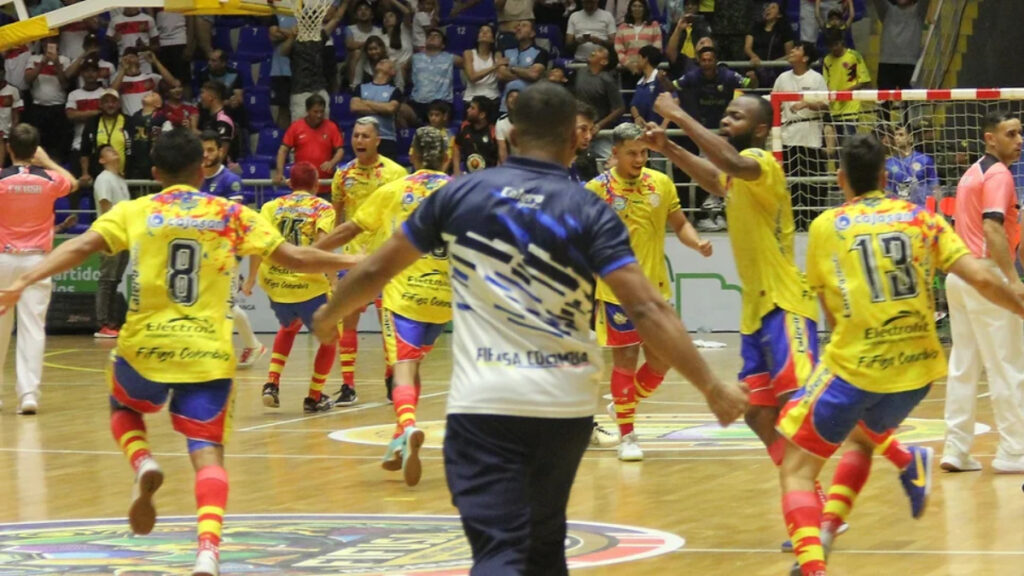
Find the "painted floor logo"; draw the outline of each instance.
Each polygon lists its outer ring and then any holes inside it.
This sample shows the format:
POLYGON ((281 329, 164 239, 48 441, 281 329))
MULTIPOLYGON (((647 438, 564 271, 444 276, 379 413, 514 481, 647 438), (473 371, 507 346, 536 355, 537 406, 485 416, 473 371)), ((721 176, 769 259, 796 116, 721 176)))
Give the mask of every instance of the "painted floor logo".
MULTIPOLYGON (((680 450, 763 449, 763 445, 754 433, 740 421, 727 428, 722 428, 712 416, 700 414, 641 414, 636 417, 636 433, 645 451, 676 451, 680 450)), ((903 423, 896 436, 904 443, 911 444, 942 440, 945 435, 945 424, 942 420, 910 418, 903 423)), ((386 446, 392 438, 395 429, 394 424, 339 430, 328 435, 334 440, 359 444, 386 446)), ((423 430, 426 436, 425 446, 429 448, 441 448, 444 437, 444 421, 424 421, 417 423, 417 427, 423 430)), ((615 426, 606 418, 597 418, 598 422, 613 430, 615 426)), ((988 432, 990 427, 977 423, 976 434, 988 432)))
MULTIPOLYGON (((466 574, 471 564, 471 554, 457 516, 296 515, 239 515, 226 518, 221 555, 221 571, 226 574, 324 575, 351 574, 356 575, 397 574, 423 576, 450 576, 466 574)), ((75 520, 34 523, 0 524, 0 574, 39 575, 62 574, 105 574, 159 576, 185 573, 194 561, 195 517, 162 517, 149 537, 132 537, 124 519, 75 520)), ((576 569, 632 561, 668 553, 683 547, 684 539, 673 534, 641 528, 598 523, 570 522, 566 550, 570 568, 576 569)))

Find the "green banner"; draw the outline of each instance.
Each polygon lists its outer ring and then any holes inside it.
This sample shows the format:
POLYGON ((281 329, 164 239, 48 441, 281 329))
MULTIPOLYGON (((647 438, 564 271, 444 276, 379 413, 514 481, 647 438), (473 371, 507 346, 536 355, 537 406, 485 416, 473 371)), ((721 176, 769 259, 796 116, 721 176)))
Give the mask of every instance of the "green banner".
MULTIPOLYGON (((53 277, 53 292, 94 294, 97 290, 97 283, 100 276, 100 262, 101 256, 97 254, 92 254, 79 266, 53 277)), ((54 243, 55 247, 75 236, 56 236, 54 243)))

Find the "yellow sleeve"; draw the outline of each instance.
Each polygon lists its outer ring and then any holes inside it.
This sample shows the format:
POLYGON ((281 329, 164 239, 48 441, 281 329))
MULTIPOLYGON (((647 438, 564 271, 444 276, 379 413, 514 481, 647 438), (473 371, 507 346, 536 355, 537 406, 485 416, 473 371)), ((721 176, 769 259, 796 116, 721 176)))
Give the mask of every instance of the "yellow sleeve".
POLYGON ((603 181, 601 181, 601 176, 599 176, 589 181, 584 185, 587 189, 595 193, 598 197, 607 202, 608 200, 608 191, 607 187, 603 181))
POLYGON ((823 292, 825 273, 821 268, 829 264, 822 259, 827 258, 824 243, 828 242, 828 235, 832 222, 833 215, 829 212, 825 212, 817 217, 812 223, 809 229, 808 238, 806 269, 806 278, 810 289, 817 293, 823 292))
POLYGON ((240 210, 237 213, 237 224, 240 228, 239 241, 237 248, 238 255, 256 255, 266 258, 272 253, 285 241, 283 237, 271 223, 249 208, 244 206, 239 206, 240 210))
POLYGON ((679 199, 675 186, 670 177, 664 174, 660 174, 658 184, 659 192, 662 201, 666 207, 666 214, 671 214, 676 211, 681 209, 681 205, 679 199))
POLYGON ((273 213, 274 213, 274 206, 277 202, 271 201, 263 204, 260 209, 260 216, 272 225, 276 225, 273 213))
POLYGON ((962 257, 971 253, 964 243, 942 216, 932 214, 930 216, 936 228, 935 238, 932 247, 935 251, 934 260, 940 269, 945 272, 958 260, 962 257))
POLYGON ((862 55, 858 52, 854 52, 856 58, 856 62, 858 73, 858 83, 862 83, 866 84, 871 82, 871 76, 867 65, 862 55))
POLYGON ((129 221, 128 212, 136 205, 136 201, 120 202, 114 205, 112 209, 99 217, 89 229, 100 234, 104 239, 108 247, 109 253, 113 254, 128 249, 131 243, 128 236, 127 223, 129 221))
POLYGON ((337 169, 332 177, 331 190, 331 202, 336 205, 344 200, 346 193, 344 186, 344 181, 343 170, 337 169))
POLYGON ((394 162, 391 172, 389 176, 388 182, 389 182, 403 178, 409 175, 408 171, 402 166, 394 162))
POLYGON ((332 206, 325 206, 318 216, 316 224, 316 231, 322 231, 328 234, 335 227, 336 215, 332 206))
POLYGON ((775 175, 781 172, 772 154, 762 149, 756 148, 748 148, 739 153, 744 157, 750 158, 758 162, 760 166, 760 176, 755 180, 745 182, 744 189, 750 192, 761 201, 774 197, 777 192, 773 187, 785 186, 784 181, 776 182, 775 175))
POLYGON ((350 219, 355 224, 363 230, 375 233, 379 230, 382 225, 387 212, 389 212, 389 200, 392 196, 390 187, 382 187, 369 196, 350 219))

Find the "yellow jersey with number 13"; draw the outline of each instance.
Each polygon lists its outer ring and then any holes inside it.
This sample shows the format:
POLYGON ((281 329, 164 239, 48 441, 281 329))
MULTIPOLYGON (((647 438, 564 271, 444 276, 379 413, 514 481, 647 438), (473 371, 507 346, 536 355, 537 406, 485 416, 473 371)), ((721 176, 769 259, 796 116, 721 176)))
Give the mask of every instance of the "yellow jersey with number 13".
POLYGON ((729 235, 737 271, 742 287, 741 334, 754 334, 760 327, 762 318, 776 307, 816 321, 818 314, 817 304, 807 286, 805 275, 795 266, 794 237, 795 229, 791 201, 782 169, 771 154, 761 149, 749 148, 742 151, 741 155, 759 162, 761 173, 757 179, 749 181, 721 174, 721 180, 726 192, 725 201, 729 235))
POLYGON ((878 191, 857 198, 840 207, 826 211, 812 222, 809 234, 807 274, 812 289, 823 295, 825 305, 837 322, 822 359, 827 368, 858 388, 877 393, 893 393, 920 388, 945 375, 947 364, 935 327, 932 282, 936 268, 944 271, 970 251, 943 218, 906 201, 887 198, 878 191))
MULTIPOLYGON (((297 246, 309 246, 316 240, 319 232, 328 233, 334 228, 335 214, 331 204, 302 190, 270 201, 263 205, 260 212, 261 216, 280 232, 287 242, 297 246)), ((324 274, 298 273, 264 259, 259 270, 259 284, 272 301, 280 303, 299 303, 327 293, 330 289, 329 281, 324 274)))
POLYGON ((91 229, 103 237, 111 253, 131 249, 127 318, 117 341, 117 353, 148 380, 169 383, 196 383, 234 377, 236 364, 232 343, 233 323, 229 301, 237 257, 248 255, 269 256, 285 239, 255 212, 233 201, 200 193, 191 187, 173 186, 157 194, 117 204, 93 223, 91 229))

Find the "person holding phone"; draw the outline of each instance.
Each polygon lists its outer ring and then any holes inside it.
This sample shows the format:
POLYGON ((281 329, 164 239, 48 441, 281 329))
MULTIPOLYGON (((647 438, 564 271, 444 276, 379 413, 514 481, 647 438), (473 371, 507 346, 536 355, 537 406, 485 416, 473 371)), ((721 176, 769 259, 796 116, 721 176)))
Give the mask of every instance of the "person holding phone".
POLYGON ((574 50, 574 60, 586 62, 592 52, 600 46, 614 51, 614 39, 616 28, 615 20, 611 13, 598 7, 598 0, 582 0, 582 9, 570 15, 567 27, 566 43, 568 48, 574 50))
POLYGON ((69 80, 65 70, 72 64, 67 57, 59 54, 59 37, 55 36, 44 39, 40 53, 29 58, 25 74, 25 80, 30 89, 33 103, 26 115, 26 120, 39 129, 42 145, 57 162, 62 163, 70 150, 70 125, 64 110, 67 100, 69 80))

